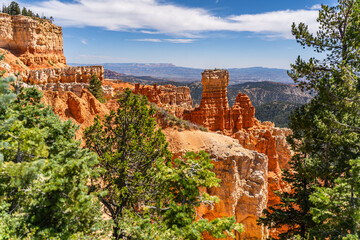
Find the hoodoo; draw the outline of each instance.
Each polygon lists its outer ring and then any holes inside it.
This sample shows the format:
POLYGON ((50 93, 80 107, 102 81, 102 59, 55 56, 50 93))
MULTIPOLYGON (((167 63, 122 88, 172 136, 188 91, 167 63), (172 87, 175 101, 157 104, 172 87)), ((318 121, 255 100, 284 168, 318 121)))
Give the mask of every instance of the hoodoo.
POLYGON ((258 123, 255 117, 255 109, 252 105, 248 96, 240 93, 236 99, 234 106, 230 110, 227 97, 227 87, 229 83, 229 74, 227 70, 205 70, 202 74, 203 93, 200 106, 191 111, 185 111, 183 118, 197 124, 202 125, 212 131, 223 131, 230 134, 238 130, 251 128, 258 123))
POLYGON ((200 125, 202 125, 212 131, 228 129, 230 128, 230 115, 228 102, 227 95, 227 87, 229 83, 229 74, 227 70, 205 70, 202 74, 203 93, 201 101, 200 106, 192 111, 184 111, 184 119, 200 125))

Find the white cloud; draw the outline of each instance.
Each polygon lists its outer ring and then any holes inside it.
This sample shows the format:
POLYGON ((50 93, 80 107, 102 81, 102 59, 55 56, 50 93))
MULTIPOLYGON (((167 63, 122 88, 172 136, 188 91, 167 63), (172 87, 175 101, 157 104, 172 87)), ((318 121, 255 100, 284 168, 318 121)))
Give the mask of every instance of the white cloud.
POLYGON ((146 38, 142 39, 133 39, 132 41, 149 42, 156 42, 154 43, 162 42, 179 43, 191 43, 197 40, 195 39, 159 39, 149 38, 146 38))
POLYGON ((311 7, 309 8, 312 10, 317 10, 321 9, 321 4, 318 4, 314 5, 311 7))
POLYGON ((134 39, 133 41, 148 42, 162 42, 162 40, 160 39, 146 38, 144 39, 134 39))
POLYGON ((195 39, 166 39, 164 40, 172 43, 191 43, 197 40, 195 39))
POLYGON ((80 40, 81 43, 85 45, 89 45, 88 44, 86 40, 80 40))
POLYGON ((278 11, 270 12, 260 14, 219 17, 214 15, 205 9, 184 7, 157 0, 78 0, 72 3, 67 3, 56 0, 46 0, 34 5, 28 6, 36 12, 42 12, 47 16, 53 16, 57 24, 64 26, 80 27, 89 26, 105 28, 109 30, 120 31, 137 31, 150 34, 166 34, 172 36, 181 36, 187 38, 192 38, 199 37, 202 33, 212 31, 226 31, 241 32, 246 31, 265 34, 274 37, 291 38, 290 27, 293 22, 304 22, 310 25, 310 29, 314 29, 316 25, 317 10, 278 11))
POLYGON ((283 11, 277 11, 258 14, 250 15, 243 15, 228 17, 235 22, 240 25, 239 30, 252 32, 259 33, 265 33, 269 36, 276 37, 291 38, 291 25, 293 22, 298 23, 303 22, 309 25, 309 31, 315 32, 318 27, 316 20, 318 15, 318 11, 306 10, 299 10, 295 11, 289 10, 283 11))

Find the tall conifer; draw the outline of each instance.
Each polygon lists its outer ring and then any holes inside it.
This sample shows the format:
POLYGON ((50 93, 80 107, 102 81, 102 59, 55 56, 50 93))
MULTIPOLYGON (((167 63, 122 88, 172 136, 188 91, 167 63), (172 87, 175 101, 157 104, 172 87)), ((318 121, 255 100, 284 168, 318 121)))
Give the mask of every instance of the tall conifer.
POLYGON ((292 192, 280 194, 282 203, 269 211, 265 211, 265 217, 260 221, 269 227, 274 228, 285 225, 289 227, 281 238, 286 239, 296 234, 308 239, 358 239, 360 230, 360 180, 359 176, 360 156, 360 58, 359 49, 360 41, 359 0, 339 0, 337 6, 332 7, 323 5, 319 13, 318 21, 320 28, 315 34, 310 32, 305 24, 293 25, 292 32, 299 43, 304 47, 311 47, 316 52, 325 55, 324 59, 309 58, 308 62, 298 57, 289 74, 292 78, 303 90, 311 91, 317 94, 312 101, 296 111, 291 120, 291 127, 294 133, 289 140, 296 154, 292 161, 292 172, 285 173, 285 179, 293 188, 292 192))

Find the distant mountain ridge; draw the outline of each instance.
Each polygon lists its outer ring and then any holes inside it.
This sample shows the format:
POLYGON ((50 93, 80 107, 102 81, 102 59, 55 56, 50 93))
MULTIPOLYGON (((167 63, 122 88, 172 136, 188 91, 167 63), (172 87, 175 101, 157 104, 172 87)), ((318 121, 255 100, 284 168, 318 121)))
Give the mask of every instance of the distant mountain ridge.
MULTIPOLYGON (((128 75, 137 76, 150 76, 148 77, 167 79, 168 81, 189 82, 201 81, 201 74, 205 69, 196 68, 180 67, 170 63, 104 63, 99 65, 103 65, 105 69, 128 75)), ((287 70, 283 69, 256 67, 249 68, 231 68, 227 69, 230 75, 230 84, 237 84, 247 82, 260 82, 267 81, 287 83, 292 83, 292 79, 287 76, 287 70)), ((69 65, 78 65, 80 64, 69 63, 69 65)))

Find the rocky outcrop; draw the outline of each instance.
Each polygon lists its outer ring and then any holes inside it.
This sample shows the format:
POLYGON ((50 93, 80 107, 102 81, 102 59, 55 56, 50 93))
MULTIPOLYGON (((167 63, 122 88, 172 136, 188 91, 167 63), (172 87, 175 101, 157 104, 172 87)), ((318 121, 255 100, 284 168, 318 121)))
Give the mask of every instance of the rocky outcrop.
POLYGON ((24 64, 32 69, 37 69, 49 67, 62 67, 66 65, 66 60, 63 53, 63 45, 62 28, 52 24, 49 20, 27 17, 21 15, 11 16, 0 12, 0 48, 6 49, 19 58, 24 64))
POLYGON ((17 57, 7 50, 0 48, 0 54, 4 56, 4 58, 1 62, 0 60, 0 71, 6 71, 5 76, 7 76, 14 73, 15 72, 26 72, 30 70, 28 66, 27 66, 17 57))
MULTIPOLYGON (((55 68, 36 70, 31 70, 22 72, 20 76, 22 79, 22 81, 28 84, 35 85, 42 90, 47 90, 56 91, 62 94, 67 91, 73 92, 80 97, 83 89, 87 89, 92 76, 95 75, 101 80, 103 80, 103 76, 104 70, 102 66, 82 66, 80 67, 75 67, 55 68)), ((108 84, 102 86, 104 96, 107 100, 114 96, 114 90, 112 86, 108 84)))
POLYGON ((190 93, 190 89, 187 87, 178 87, 171 85, 162 85, 158 86, 157 84, 153 84, 153 86, 149 86, 145 85, 135 84, 134 94, 141 94, 147 97, 149 101, 154 103, 180 118, 182 117, 183 111, 191 109, 193 104, 190 93))
MULTIPOLYGON (((236 239, 266 239, 267 233, 266 229, 256 224, 256 220, 262 215, 262 211, 267 207, 267 199, 268 187, 267 183, 268 173, 268 162, 266 156, 255 151, 244 149, 237 141, 232 138, 214 133, 198 131, 186 131, 180 132, 167 129, 164 132, 169 143, 170 150, 178 156, 188 151, 193 151, 197 152, 203 150, 209 153, 214 165, 214 171, 217 177, 221 179, 220 187, 205 190, 210 194, 218 196, 221 201, 213 207, 207 206, 202 206, 197 209, 198 216, 212 220, 219 217, 226 217, 235 216, 236 221, 244 225, 244 231, 241 235, 237 235, 236 239)), ((205 234, 205 239, 213 239, 205 234)))
POLYGON ((227 70, 205 70, 202 74, 203 93, 200 105, 199 107, 189 111, 184 112, 183 118, 197 124, 202 125, 212 131, 223 131, 231 134, 241 129, 249 129, 258 123, 255 117, 255 109, 252 105, 250 99, 244 94, 239 94, 234 105, 230 110, 227 97, 227 87, 229 83, 229 74, 227 70))
POLYGON ((185 111, 183 118, 192 122, 196 124, 202 125, 212 131, 228 129, 230 128, 230 116, 229 107, 227 99, 227 87, 229 83, 229 74, 227 70, 205 70, 202 74, 203 93, 200 105, 199 107, 189 111, 185 111))
POLYGON ((103 116, 109 114, 110 110, 118 108, 118 106, 115 100, 108 101, 104 104, 100 103, 87 89, 82 89, 79 96, 72 92, 67 91, 62 93, 57 91, 43 91, 43 96, 42 100, 46 105, 51 106, 54 112, 64 120, 68 120, 70 119, 75 123, 80 125, 77 134, 77 138, 81 139, 84 129, 92 124, 96 115, 103 116))
MULTIPOLYGON (((67 93, 65 92, 72 92, 79 97, 83 94, 83 90, 89 88, 89 84, 85 83, 75 83, 77 82, 71 83, 61 83, 57 82, 59 83, 51 83, 35 85, 41 90, 46 91, 55 91, 59 93, 60 95, 65 94, 67 93)), ((102 86, 103 94, 104 98, 107 99, 111 99, 114 95, 114 89, 109 85, 102 86)))
POLYGON ((104 70, 103 66, 81 66, 79 67, 72 67, 56 68, 52 68, 36 70, 32 70, 23 73, 22 77, 24 82, 37 85, 41 84, 56 83, 89 83, 92 75, 96 75, 100 80, 104 80, 104 70))

